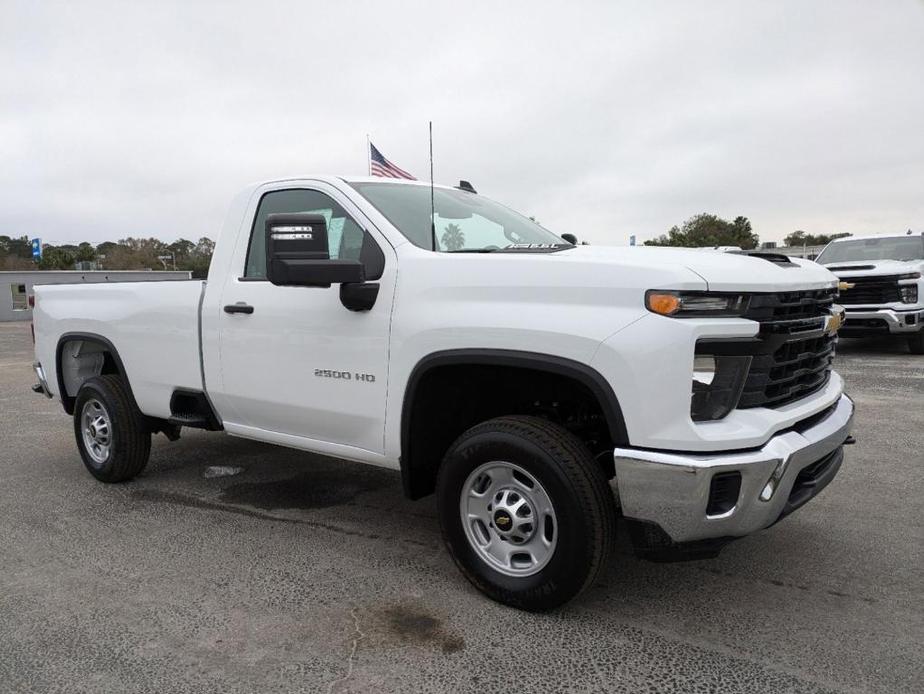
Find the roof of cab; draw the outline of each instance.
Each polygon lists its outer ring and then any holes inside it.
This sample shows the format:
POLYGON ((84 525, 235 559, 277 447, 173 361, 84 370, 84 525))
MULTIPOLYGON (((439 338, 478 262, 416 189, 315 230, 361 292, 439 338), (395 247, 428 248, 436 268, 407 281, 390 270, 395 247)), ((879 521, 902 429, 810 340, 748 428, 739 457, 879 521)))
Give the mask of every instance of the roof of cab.
POLYGON ((924 231, 920 232, 904 233, 873 234, 863 235, 853 235, 830 240, 830 243, 836 243, 848 241, 874 239, 899 238, 905 238, 909 236, 913 237, 920 236, 924 236, 924 231))
MULTIPOLYGON (((248 188, 255 188, 266 185, 296 181, 320 181, 335 185, 342 182, 349 184, 356 183, 390 183, 413 186, 430 186, 429 181, 398 179, 381 177, 359 176, 342 176, 327 174, 306 174, 300 175, 286 176, 252 183, 248 188)), ((435 188, 455 190, 453 186, 434 183, 435 188)))

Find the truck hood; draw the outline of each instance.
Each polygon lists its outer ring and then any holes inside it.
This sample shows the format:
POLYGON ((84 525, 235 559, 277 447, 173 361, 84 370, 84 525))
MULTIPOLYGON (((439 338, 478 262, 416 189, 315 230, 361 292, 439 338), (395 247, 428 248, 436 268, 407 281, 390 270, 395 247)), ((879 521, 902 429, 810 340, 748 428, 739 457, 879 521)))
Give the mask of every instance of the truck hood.
POLYGON ((824 265, 824 267, 839 277, 872 277, 886 275, 897 275, 918 272, 924 272, 924 260, 901 261, 895 260, 879 260, 875 261, 864 261, 836 262, 824 265))
MULTIPOLYGON (((793 259, 791 264, 777 264, 764 258, 707 250, 663 247, 624 247, 578 246, 552 255, 571 258, 576 261, 584 260, 589 263, 610 262, 620 265, 629 265, 660 270, 684 268, 703 278, 709 291, 739 291, 772 292, 793 289, 824 289, 837 285, 837 277, 819 264, 807 260, 793 259)), ((671 287, 651 287, 667 289, 671 287)))

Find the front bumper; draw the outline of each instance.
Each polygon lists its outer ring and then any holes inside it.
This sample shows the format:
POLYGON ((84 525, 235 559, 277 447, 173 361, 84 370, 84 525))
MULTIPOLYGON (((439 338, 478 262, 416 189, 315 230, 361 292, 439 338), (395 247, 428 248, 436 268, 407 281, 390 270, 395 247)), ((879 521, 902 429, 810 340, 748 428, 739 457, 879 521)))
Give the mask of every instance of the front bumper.
POLYGON ((853 308, 845 306, 845 323, 838 333, 845 337, 858 336, 867 336, 886 333, 907 335, 916 333, 924 328, 924 309, 897 310, 890 308, 853 308))
POLYGON ((617 491, 624 517, 659 526, 675 544, 715 538, 741 537, 767 527, 817 494, 835 475, 842 459, 842 447, 850 432, 854 411, 853 402, 844 394, 829 410, 776 435, 760 448, 718 453, 682 453, 618 447, 614 452, 617 491), (740 490, 728 509, 717 513, 708 510, 715 495, 714 477, 721 473, 740 473, 740 490))

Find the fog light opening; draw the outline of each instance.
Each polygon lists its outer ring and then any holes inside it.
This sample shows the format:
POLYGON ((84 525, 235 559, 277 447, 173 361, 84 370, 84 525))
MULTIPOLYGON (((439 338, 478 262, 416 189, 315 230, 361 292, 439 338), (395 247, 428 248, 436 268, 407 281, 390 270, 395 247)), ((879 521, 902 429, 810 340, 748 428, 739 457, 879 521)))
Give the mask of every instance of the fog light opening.
POLYGON ((710 483, 710 489, 706 512, 707 518, 718 518, 725 517, 731 514, 737 506, 741 488, 742 477, 740 471, 729 471, 715 474, 710 483))

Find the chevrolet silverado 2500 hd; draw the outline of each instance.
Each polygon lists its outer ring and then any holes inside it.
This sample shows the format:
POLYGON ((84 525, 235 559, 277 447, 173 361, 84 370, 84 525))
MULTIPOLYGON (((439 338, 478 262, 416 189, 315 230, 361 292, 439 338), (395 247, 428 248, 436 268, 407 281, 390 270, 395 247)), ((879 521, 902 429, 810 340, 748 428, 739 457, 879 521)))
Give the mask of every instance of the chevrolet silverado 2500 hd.
POLYGON ((856 237, 837 239, 828 244, 817 259, 842 281, 839 302, 844 306, 846 313, 842 334, 846 337, 856 336, 887 335, 906 338, 911 353, 924 355, 924 232, 915 234, 910 232, 904 235, 856 237))
POLYGON ((854 411, 831 364, 842 313, 836 304, 837 279, 817 263, 776 256, 751 257, 678 249, 576 246, 470 189, 434 188, 420 183, 361 178, 309 177, 252 185, 233 200, 206 280, 36 287, 34 319, 37 387, 72 415, 77 447, 89 472, 103 482, 125 481, 140 473, 148 459, 152 432, 175 439, 183 426, 222 429, 230 434, 400 470, 406 495, 415 499, 434 493, 447 549, 467 579, 495 600, 530 610, 548 609, 575 596, 599 574, 613 548, 616 517, 625 518, 638 552, 657 559, 713 553, 726 541, 766 528, 816 495, 837 474, 854 411))

